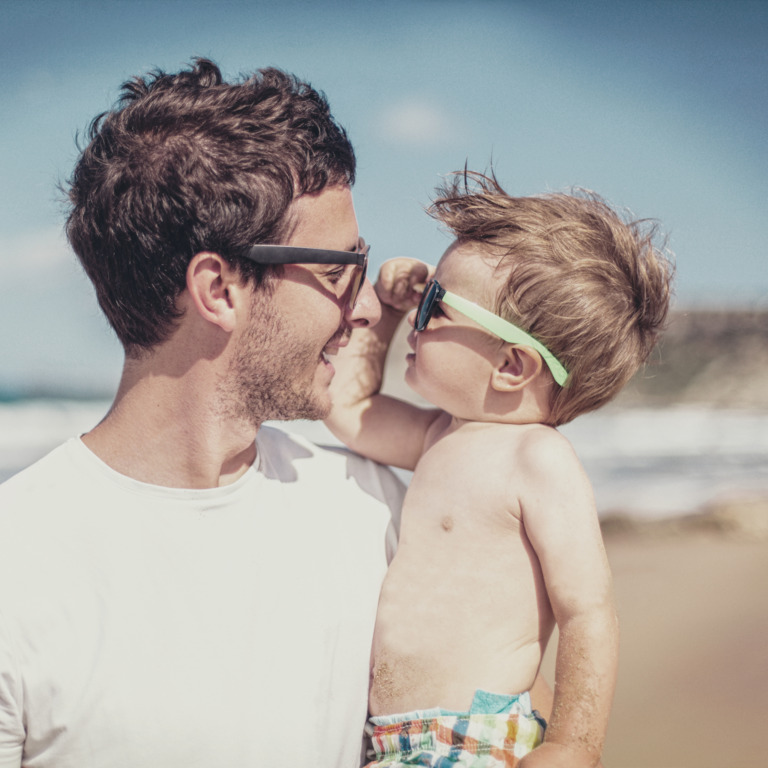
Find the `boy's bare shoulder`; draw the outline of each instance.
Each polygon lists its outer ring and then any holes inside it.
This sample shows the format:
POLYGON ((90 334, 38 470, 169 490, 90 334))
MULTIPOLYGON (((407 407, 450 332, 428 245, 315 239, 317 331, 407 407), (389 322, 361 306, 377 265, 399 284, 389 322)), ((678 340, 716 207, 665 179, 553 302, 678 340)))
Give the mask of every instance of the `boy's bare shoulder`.
POLYGON ((531 424, 529 425, 521 425, 516 428, 520 430, 518 441, 518 449, 530 454, 535 458, 542 452, 553 450, 574 453, 569 440, 565 437, 554 427, 543 424, 531 424))
POLYGON ((541 423, 529 424, 509 424, 496 423, 486 425, 490 439, 496 444, 502 445, 518 459, 525 458, 533 462, 545 460, 552 450, 565 454, 573 452, 570 443, 556 428, 541 423))
POLYGON ((472 466, 482 470, 482 475, 493 474, 519 491, 550 479, 556 474, 574 477, 583 474, 583 469, 569 441, 553 427, 541 424, 508 424, 496 422, 466 422, 457 428, 450 415, 442 413, 431 425, 427 439, 426 449, 439 443, 448 451, 455 452, 465 466, 472 466))
POLYGON ((509 440, 509 449, 512 453, 515 464, 518 470, 517 475, 521 475, 532 482, 551 477, 556 473, 562 476, 562 474, 583 475, 581 464, 569 440, 553 427, 540 424, 513 426, 517 432, 514 438, 509 440))
MULTIPOLYGON (((541 424, 507 424, 495 422, 473 422, 466 424, 453 433, 464 438, 460 441, 465 449, 484 455, 489 464, 496 467, 499 462, 508 468, 508 476, 515 478, 515 482, 519 482, 520 476, 538 479, 542 475, 551 475, 556 467, 558 471, 565 465, 581 466, 569 441, 553 427, 541 424)), ((443 435, 453 432, 451 426, 441 418, 435 422, 435 431, 443 435)))

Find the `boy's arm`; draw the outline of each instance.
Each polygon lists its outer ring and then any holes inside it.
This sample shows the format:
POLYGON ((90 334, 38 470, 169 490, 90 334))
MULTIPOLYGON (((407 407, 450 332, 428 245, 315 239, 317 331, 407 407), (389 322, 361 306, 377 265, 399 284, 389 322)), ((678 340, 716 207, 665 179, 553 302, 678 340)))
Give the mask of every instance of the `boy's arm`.
MULTIPOLYGON (((537 710, 546 722, 550 722, 552 713, 553 701, 554 697, 553 692, 546 679, 545 680, 540 671, 530 689, 531 700, 533 709, 537 710)), ((568 761, 569 755, 563 751, 562 757, 566 759, 566 764, 571 765, 568 761)), ((557 765, 556 757, 547 763, 550 765, 557 765)), ((595 768, 604 768, 603 762, 599 762, 595 768)))
POLYGON ((333 434, 353 450, 379 462, 412 470, 421 455, 428 430, 441 412, 435 409, 424 409, 380 393, 387 352, 391 341, 404 315, 417 304, 424 284, 432 272, 432 267, 412 259, 393 259, 384 264, 374 287, 382 305, 382 318, 376 326, 354 329, 347 347, 341 349, 333 361, 336 372, 331 387, 332 409, 325 422, 333 434))
POLYGON ((603 544, 590 484, 571 447, 559 433, 547 431, 534 434, 520 468, 529 491, 522 495, 522 518, 526 533, 540 562, 549 598, 559 630, 552 715, 547 728, 544 743, 521 761, 520 768, 597 766, 600 762, 616 680, 618 657, 618 623, 614 605, 610 571, 603 544))

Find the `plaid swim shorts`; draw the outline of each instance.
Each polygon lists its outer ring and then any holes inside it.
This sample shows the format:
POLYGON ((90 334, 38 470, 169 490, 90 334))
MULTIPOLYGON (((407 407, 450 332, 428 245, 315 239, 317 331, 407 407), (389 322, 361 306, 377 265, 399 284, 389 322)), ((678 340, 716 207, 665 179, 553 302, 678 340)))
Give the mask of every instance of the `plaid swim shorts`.
POLYGON ((436 768, 514 768, 522 757, 543 742, 545 723, 531 707, 529 693, 509 698, 511 704, 504 712, 489 714, 475 711, 476 707, 465 713, 445 712, 439 709, 424 710, 403 714, 372 718, 368 726, 375 757, 365 768, 399 768, 403 766, 429 766, 436 768))

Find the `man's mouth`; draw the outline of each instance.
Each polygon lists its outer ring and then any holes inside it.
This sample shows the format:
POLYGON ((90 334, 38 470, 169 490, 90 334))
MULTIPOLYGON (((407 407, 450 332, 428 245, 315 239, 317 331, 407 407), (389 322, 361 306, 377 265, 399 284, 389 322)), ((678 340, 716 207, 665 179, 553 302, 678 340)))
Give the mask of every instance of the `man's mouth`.
POLYGON ((351 329, 344 329, 333 336, 322 350, 320 356, 321 361, 327 366, 333 368, 333 364, 329 358, 337 355, 340 349, 348 345, 351 334, 351 329))
POLYGON ((332 337, 326 345, 321 354, 327 363, 327 356, 332 356, 338 354, 339 349, 348 345, 351 334, 351 329, 344 329, 332 337))

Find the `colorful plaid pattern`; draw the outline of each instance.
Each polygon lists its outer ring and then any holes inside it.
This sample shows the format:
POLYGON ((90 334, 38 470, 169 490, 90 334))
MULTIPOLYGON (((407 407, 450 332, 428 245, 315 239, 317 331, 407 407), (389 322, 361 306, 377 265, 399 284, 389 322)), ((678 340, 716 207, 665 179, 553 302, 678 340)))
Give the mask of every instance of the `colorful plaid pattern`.
POLYGON ((516 706, 513 711, 505 714, 439 714, 422 718, 411 716, 420 714, 431 715, 431 711, 400 716, 396 722, 373 726, 371 737, 376 759, 365 768, 399 768, 403 766, 429 766, 436 768, 514 768, 520 759, 543 741, 545 725, 536 713, 516 706))

